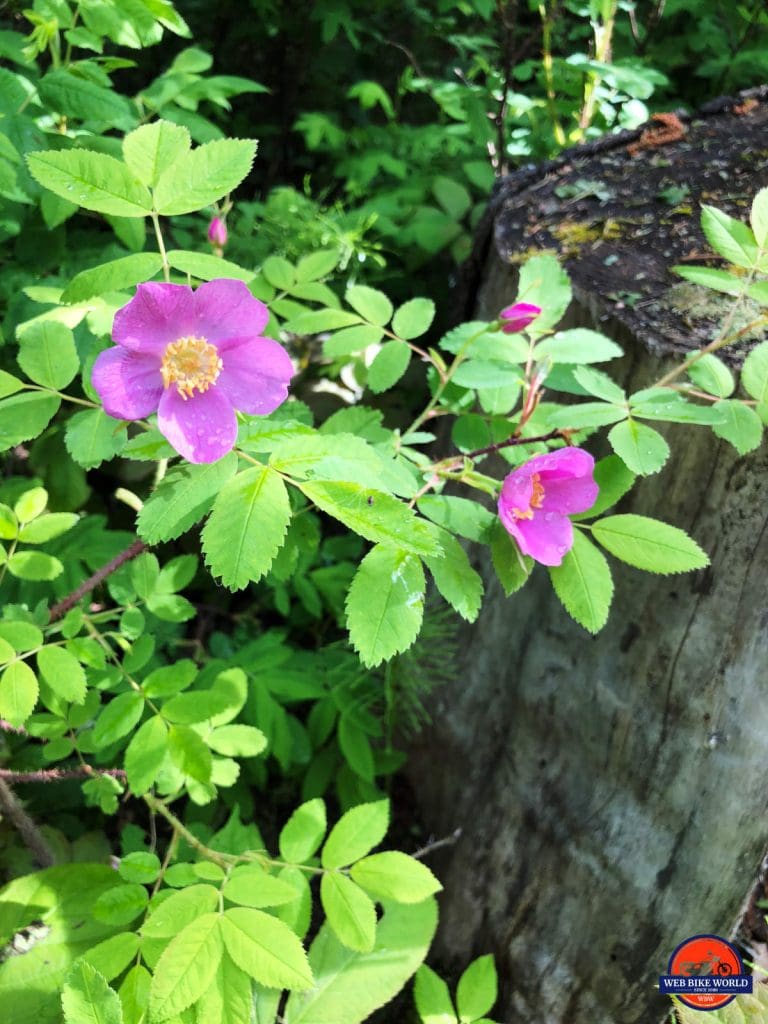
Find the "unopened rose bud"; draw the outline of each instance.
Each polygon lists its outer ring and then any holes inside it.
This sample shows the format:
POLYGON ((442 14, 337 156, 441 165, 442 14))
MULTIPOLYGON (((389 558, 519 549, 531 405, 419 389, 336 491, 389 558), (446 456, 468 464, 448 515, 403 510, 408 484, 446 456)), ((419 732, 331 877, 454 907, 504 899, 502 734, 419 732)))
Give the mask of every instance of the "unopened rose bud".
POLYGON ((542 312, 541 308, 534 304, 522 302, 518 302, 502 310, 499 316, 502 323, 502 332, 510 334, 519 333, 529 326, 542 312))
POLYGON ((214 247, 221 249, 227 244, 228 236, 226 225, 222 219, 217 216, 211 220, 208 230, 208 239, 214 247))

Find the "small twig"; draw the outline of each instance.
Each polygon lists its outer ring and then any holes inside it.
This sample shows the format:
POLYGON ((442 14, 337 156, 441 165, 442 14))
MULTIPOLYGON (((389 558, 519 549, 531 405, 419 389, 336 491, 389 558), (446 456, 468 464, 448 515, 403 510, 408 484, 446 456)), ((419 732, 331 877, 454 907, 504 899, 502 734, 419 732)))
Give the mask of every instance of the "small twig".
POLYGON ((103 566, 81 584, 77 589, 57 603, 52 606, 49 612, 49 621, 53 622, 62 617, 84 597, 126 562, 136 557, 148 549, 144 541, 137 539, 129 547, 103 566))
POLYGON ((35 823, 23 808, 10 787, 4 779, 0 778, 0 815, 8 819, 18 833, 24 843, 41 867, 49 867, 55 864, 55 857, 44 837, 35 823))
POLYGON ((126 772, 122 769, 95 769, 88 765, 83 765, 77 767, 62 769, 55 768, 25 772, 6 769, 0 769, 0 779, 10 784, 39 782, 44 783, 56 782, 70 779, 94 777, 100 775, 107 775, 123 780, 127 779, 126 772))
POLYGON ((506 447, 532 444, 537 443, 542 443, 561 437, 568 441, 567 432, 561 429, 555 429, 546 434, 533 437, 514 436, 505 441, 496 443, 480 449, 477 449, 465 454, 462 458, 473 459, 483 455, 494 453, 506 447))
POLYGON ((451 835, 429 842, 410 856, 418 860, 422 859, 438 849, 448 846, 454 845, 461 837, 462 833, 461 827, 455 829, 451 835))

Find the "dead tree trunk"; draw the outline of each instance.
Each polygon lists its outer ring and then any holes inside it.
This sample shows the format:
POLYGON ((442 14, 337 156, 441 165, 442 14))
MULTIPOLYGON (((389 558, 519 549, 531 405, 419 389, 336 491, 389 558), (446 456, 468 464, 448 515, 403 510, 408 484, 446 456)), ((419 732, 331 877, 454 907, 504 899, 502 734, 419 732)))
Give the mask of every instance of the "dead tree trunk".
MULTIPOLYGON (((458 967, 475 954, 494 951, 503 981, 498 1019, 519 1024, 647 1024, 660 1019, 670 1005, 653 990, 675 945, 693 933, 730 934, 768 838, 768 602, 768 455, 764 449, 744 458, 706 429, 693 427, 668 432, 674 454, 665 469, 636 488, 621 510, 651 515, 687 529, 711 555, 711 568, 696 574, 658 578, 615 564, 616 597, 607 628, 593 639, 567 617, 540 568, 524 591, 507 601, 485 565, 488 593, 481 619, 464 633, 458 677, 435 697, 432 725, 415 749, 410 772, 425 818, 437 835, 464 830, 441 867, 445 890, 436 955, 458 967)), ((685 348, 692 330, 678 318, 677 329, 653 338, 653 314, 608 298, 601 281, 579 279, 579 265, 602 262, 612 247, 590 243, 591 251, 569 257, 583 318, 616 335, 626 345, 625 380, 633 391, 661 375, 660 351, 685 348)), ((511 252, 527 247, 560 174, 543 196, 542 186, 500 204, 480 295, 480 314, 491 316, 515 297, 511 252)), ((641 241, 614 242, 627 276, 622 292, 641 291, 632 267, 652 265, 641 241)), ((565 163, 565 179, 607 180, 606 160, 565 163)), ((687 174, 685 158, 678 169, 669 147, 663 151, 668 175, 687 174)), ((733 159, 744 162, 744 121, 741 117, 733 159)), ((701 163, 702 142, 691 129, 687 142, 701 163)), ((665 269, 671 261, 660 249, 657 259, 665 269)), ((768 113, 762 103, 756 112, 763 125, 768 113)), ((705 242, 690 234, 691 248, 705 242)))

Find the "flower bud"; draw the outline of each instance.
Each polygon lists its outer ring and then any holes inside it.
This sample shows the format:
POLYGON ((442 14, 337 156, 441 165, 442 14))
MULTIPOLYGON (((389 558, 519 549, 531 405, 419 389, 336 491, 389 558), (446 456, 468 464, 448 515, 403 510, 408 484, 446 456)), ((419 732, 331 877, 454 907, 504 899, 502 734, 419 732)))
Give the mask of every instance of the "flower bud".
POLYGON ((502 310, 499 316, 502 323, 501 329, 505 333, 512 334, 520 332, 529 326, 542 312, 542 308, 532 303, 518 302, 502 310))
POLYGON ((227 244, 228 236, 226 225, 224 221, 216 215, 211 221, 208 230, 208 238, 212 245, 217 248, 222 248, 227 244))

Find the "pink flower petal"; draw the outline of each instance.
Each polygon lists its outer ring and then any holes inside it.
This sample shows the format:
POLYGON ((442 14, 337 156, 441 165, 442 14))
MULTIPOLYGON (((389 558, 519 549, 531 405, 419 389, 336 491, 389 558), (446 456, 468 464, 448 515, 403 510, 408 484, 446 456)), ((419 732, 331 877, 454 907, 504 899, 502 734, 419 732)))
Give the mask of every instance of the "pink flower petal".
POLYGON ((258 337, 268 321, 269 315, 266 306, 254 297, 242 281, 226 279, 217 279, 201 285, 194 294, 195 326, 193 333, 218 346, 229 339, 258 337))
POLYGON ((279 406, 287 398, 289 381, 295 372, 289 355, 278 342, 267 338, 240 341, 236 344, 228 342, 220 347, 223 366, 216 385, 228 398, 235 408, 250 414, 267 414, 279 406))
POLYGON ((512 510, 516 509, 526 513, 530 508, 530 504, 533 493, 532 473, 528 472, 529 462, 508 475, 503 484, 499 500, 499 511, 504 519, 504 513, 513 519, 512 510))
POLYGON ((591 476, 575 477, 555 479, 548 478, 542 475, 542 482, 544 489, 544 495, 541 508, 543 512, 552 512, 563 515, 568 515, 586 511, 592 507, 598 495, 599 487, 591 476))
POLYGON ((530 325, 542 312, 542 308, 532 303, 518 302, 502 310, 499 315, 502 322, 502 332, 511 334, 520 332, 530 325))
POLYGON ((214 463, 233 448, 237 435, 237 423, 234 410, 228 398, 213 386, 203 393, 196 393, 186 400, 172 387, 165 391, 160 401, 158 412, 158 427, 169 442, 184 458, 193 463, 214 463))
POLYGON ((100 398, 107 414, 117 419, 133 420, 143 418, 156 410, 163 391, 159 360, 151 355, 128 351, 119 347, 114 347, 99 354, 95 362, 92 373, 92 383, 100 398))
POLYGON ((592 475, 594 468, 594 457, 584 450, 576 447, 566 447, 535 457, 531 462, 537 461, 537 466, 532 470, 542 473, 542 479, 554 479, 592 475))
POLYGON ((550 513, 536 512, 531 520, 519 520, 516 524, 515 536, 523 553, 528 555, 542 564, 550 566, 559 566, 562 562, 563 558, 573 545, 573 527, 571 521, 566 517, 550 513))
POLYGON ((116 344, 132 350, 161 355, 167 345, 183 336, 193 334, 195 326, 193 292, 188 286, 151 282, 138 285, 135 295, 131 301, 114 315, 112 337, 116 344))

